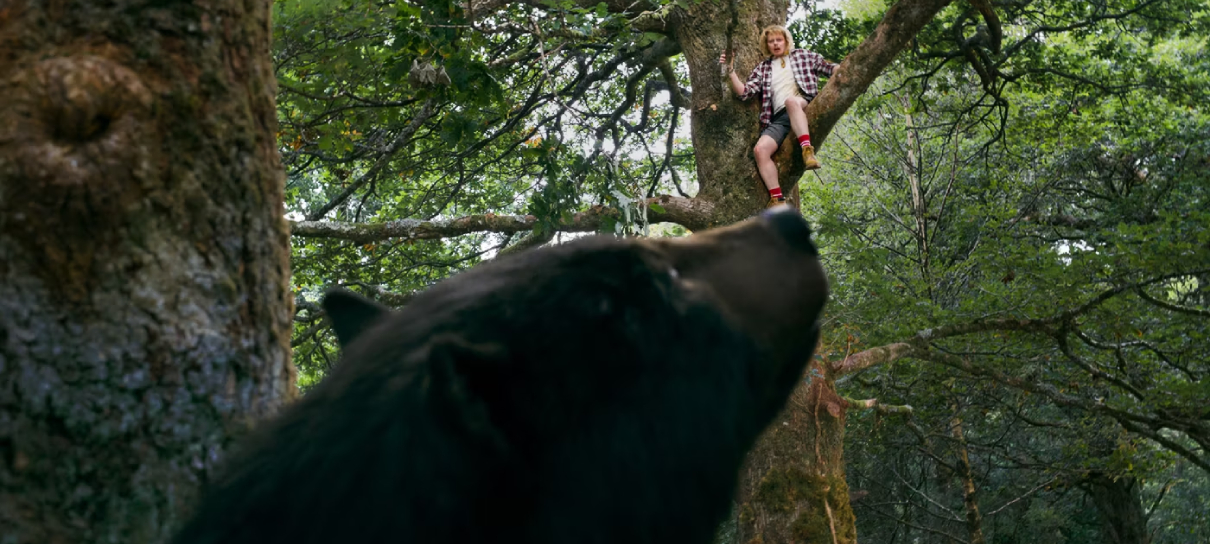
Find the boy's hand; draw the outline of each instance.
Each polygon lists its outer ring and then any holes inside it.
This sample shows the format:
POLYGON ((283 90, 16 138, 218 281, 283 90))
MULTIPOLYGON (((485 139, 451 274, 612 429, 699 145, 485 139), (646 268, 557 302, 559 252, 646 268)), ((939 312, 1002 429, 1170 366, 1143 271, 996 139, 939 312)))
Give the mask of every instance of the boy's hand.
POLYGON ((733 71, 733 66, 734 58, 732 58, 729 66, 727 59, 727 53, 724 51, 719 58, 720 70, 724 76, 725 75, 733 71))

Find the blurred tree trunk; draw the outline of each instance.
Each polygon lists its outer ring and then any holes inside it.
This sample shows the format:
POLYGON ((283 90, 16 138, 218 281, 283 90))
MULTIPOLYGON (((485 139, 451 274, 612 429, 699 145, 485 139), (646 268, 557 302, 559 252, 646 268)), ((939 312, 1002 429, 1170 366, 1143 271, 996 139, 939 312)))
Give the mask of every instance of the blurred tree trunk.
POLYGON ((11 0, 0 4, 0 289, 0 540, 6 543, 151 542, 163 539, 230 440, 250 421, 271 412, 293 394, 293 369, 288 358, 291 317, 287 227, 283 217, 283 179, 275 143, 274 77, 269 58, 270 2, 180 2, 11 0))
POLYGON ((1101 473, 1092 473, 1082 482, 1082 486, 1092 499, 1101 515, 1103 542, 1110 544, 1150 544, 1151 540, 1147 527, 1147 517, 1141 502, 1140 483, 1135 478, 1126 476, 1115 477, 1101 473))
POLYGON ((970 544, 982 544, 986 542, 982 529, 982 518, 976 493, 977 489, 974 479, 974 475, 969 456, 967 445, 962 428, 962 420, 955 416, 951 421, 951 433, 954 440, 954 451, 957 462, 958 475, 962 483, 967 530, 970 544))
POLYGON ((849 403, 837 394, 833 380, 818 361, 813 361, 807 369, 805 382, 794 391, 783 414, 775 420, 758 442, 742 470, 738 499, 738 542, 771 544, 790 543, 817 543, 854 544, 856 540, 855 519, 850 502, 843 457, 844 424, 849 403))

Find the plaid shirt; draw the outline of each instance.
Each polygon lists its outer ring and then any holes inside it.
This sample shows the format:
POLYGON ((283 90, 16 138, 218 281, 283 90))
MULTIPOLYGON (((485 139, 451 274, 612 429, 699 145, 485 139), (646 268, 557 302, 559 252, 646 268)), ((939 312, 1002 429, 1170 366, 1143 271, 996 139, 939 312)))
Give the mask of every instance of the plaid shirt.
MULTIPOLYGON (((818 94, 818 76, 831 76, 839 65, 828 61, 822 55, 803 49, 794 49, 788 54, 794 78, 805 99, 809 102, 818 94)), ((743 94, 739 96, 739 100, 747 100, 757 93, 761 94, 762 108, 760 119, 761 130, 770 123, 774 112, 772 85, 772 56, 757 65, 748 77, 743 94)))

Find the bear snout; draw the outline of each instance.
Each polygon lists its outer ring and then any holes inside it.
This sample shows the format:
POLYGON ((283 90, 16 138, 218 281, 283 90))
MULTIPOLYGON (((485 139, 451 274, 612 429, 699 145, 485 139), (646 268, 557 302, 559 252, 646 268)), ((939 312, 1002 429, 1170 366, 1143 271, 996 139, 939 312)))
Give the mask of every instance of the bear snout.
POLYGON ((817 251, 811 239, 811 231, 807 222, 797 211, 787 205, 782 205, 766 210, 761 216, 763 221, 790 246, 795 249, 810 255, 817 255, 817 251))

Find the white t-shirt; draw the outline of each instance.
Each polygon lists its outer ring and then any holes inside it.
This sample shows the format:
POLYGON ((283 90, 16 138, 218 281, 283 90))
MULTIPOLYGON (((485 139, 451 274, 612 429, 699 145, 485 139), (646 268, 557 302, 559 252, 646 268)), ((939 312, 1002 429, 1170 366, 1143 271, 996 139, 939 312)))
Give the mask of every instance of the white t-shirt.
POLYGON ((785 102, 789 97, 802 95, 801 94, 794 79, 794 75, 790 64, 789 55, 772 59, 771 85, 773 94, 773 110, 775 114, 785 108, 785 102), (781 67, 783 59, 785 62, 785 67, 781 67))

